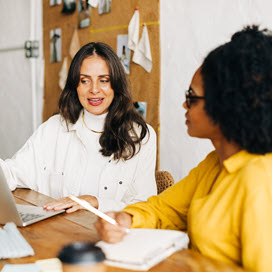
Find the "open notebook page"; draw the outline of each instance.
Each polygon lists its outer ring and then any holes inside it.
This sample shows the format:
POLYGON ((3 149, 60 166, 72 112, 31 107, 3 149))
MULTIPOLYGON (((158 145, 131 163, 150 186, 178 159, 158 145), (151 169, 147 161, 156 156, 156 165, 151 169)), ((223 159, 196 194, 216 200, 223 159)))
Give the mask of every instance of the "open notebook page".
POLYGON ((111 244, 101 241, 96 244, 97 246, 101 247, 106 256, 106 264, 129 269, 140 270, 147 270, 169 256, 173 253, 183 248, 187 248, 189 240, 188 236, 185 232, 171 230, 151 229, 132 229, 124 238, 121 242, 115 244, 111 244))

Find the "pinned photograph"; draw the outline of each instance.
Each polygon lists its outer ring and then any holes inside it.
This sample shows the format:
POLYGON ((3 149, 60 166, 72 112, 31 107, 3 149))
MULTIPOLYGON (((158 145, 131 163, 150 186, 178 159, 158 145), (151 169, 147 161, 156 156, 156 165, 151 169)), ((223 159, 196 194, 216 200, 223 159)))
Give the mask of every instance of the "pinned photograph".
POLYGON ((99 0, 99 4, 98 13, 101 14, 109 13, 111 10, 111 0, 99 0))
POLYGON ((76 7, 76 0, 64 0, 63 4, 63 8, 61 12, 65 14, 71 14, 75 11, 76 7))
POLYGON ((130 74, 130 63, 131 51, 128 47, 128 35, 117 35, 117 55, 119 58, 125 70, 126 75, 127 74, 130 74))
POLYGON ((90 26, 90 25, 91 7, 88 2, 87 0, 80 0, 78 3, 78 20, 79 24, 78 27, 80 28, 84 28, 90 26))
POLYGON ((50 59, 52 63, 56 62, 60 62, 61 60, 61 29, 59 28, 50 31, 50 59))
POLYGON ((50 0, 50 6, 60 5, 62 1, 63 0, 50 0))
POLYGON ((140 113, 144 119, 145 121, 146 119, 146 114, 147 106, 147 102, 135 102, 133 103, 136 110, 136 111, 140 113))

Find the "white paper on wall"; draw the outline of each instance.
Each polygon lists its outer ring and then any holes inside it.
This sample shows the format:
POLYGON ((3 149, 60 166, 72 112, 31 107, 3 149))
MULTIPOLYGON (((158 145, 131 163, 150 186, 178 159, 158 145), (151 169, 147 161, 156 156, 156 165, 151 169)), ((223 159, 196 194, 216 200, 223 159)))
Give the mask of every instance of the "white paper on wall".
POLYGON ((78 35, 77 28, 75 28, 73 34, 70 46, 69 53, 72 59, 73 59, 73 58, 80 48, 80 44, 78 35))
POLYGON ((140 65, 148 72, 150 72, 152 68, 152 59, 150 45, 147 27, 145 24, 143 28, 142 36, 135 50, 133 57, 133 62, 134 62, 140 65))
POLYGON ((68 59, 66 56, 63 61, 63 63, 61 69, 59 73, 59 88, 60 86, 61 90, 63 90, 65 86, 68 73, 68 59))
POLYGON ((97 8, 98 4, 98 0, 88 0, 89 5, 90 5, 95 8, 97 8))
POLYGON ((135 50, 138 43, 139 35, 139 28, 140 20, 139 11, 140 10, 136 9, 132 18, 130 21, 128 28, 128 48, 132 50, 135 50))

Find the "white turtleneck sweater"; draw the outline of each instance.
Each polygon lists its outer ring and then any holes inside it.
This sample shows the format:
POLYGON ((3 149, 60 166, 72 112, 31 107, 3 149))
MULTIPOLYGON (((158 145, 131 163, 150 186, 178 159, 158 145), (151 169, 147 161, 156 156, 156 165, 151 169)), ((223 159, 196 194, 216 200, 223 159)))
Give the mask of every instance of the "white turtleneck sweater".
POLYGON ((102 155, 99 151, 101 149, 101 145, 99 143, 99 139, 102 133, 96 133, 91 131, 90 129, 100 132, 103 131, 105 119, 107 115, 107 113, 100 115, 95 115, 90 113, 84 109, 84 119, 85 123, 81 132, 81 137, 84 144, 87 150, 88 156, 86 172, 81 184, 80 195, 87 195, 98 196, 99 188, 99 180, 103 167, 109 158, 102 155))

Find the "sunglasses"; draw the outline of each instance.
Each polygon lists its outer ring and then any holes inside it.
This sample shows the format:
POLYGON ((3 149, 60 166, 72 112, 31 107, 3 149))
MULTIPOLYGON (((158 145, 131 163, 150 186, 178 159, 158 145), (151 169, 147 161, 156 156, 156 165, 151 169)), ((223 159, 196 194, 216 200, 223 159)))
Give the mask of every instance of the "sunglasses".
POLYGON ((192 88, 190 86, 189 91, 188 89, 185 93, 186 103, 187 108, 190 108, 192 104, 193 104, 199 99, 205 99, 205 97, 203 96, 199 96, 193 95, 194 92, 192 88))

